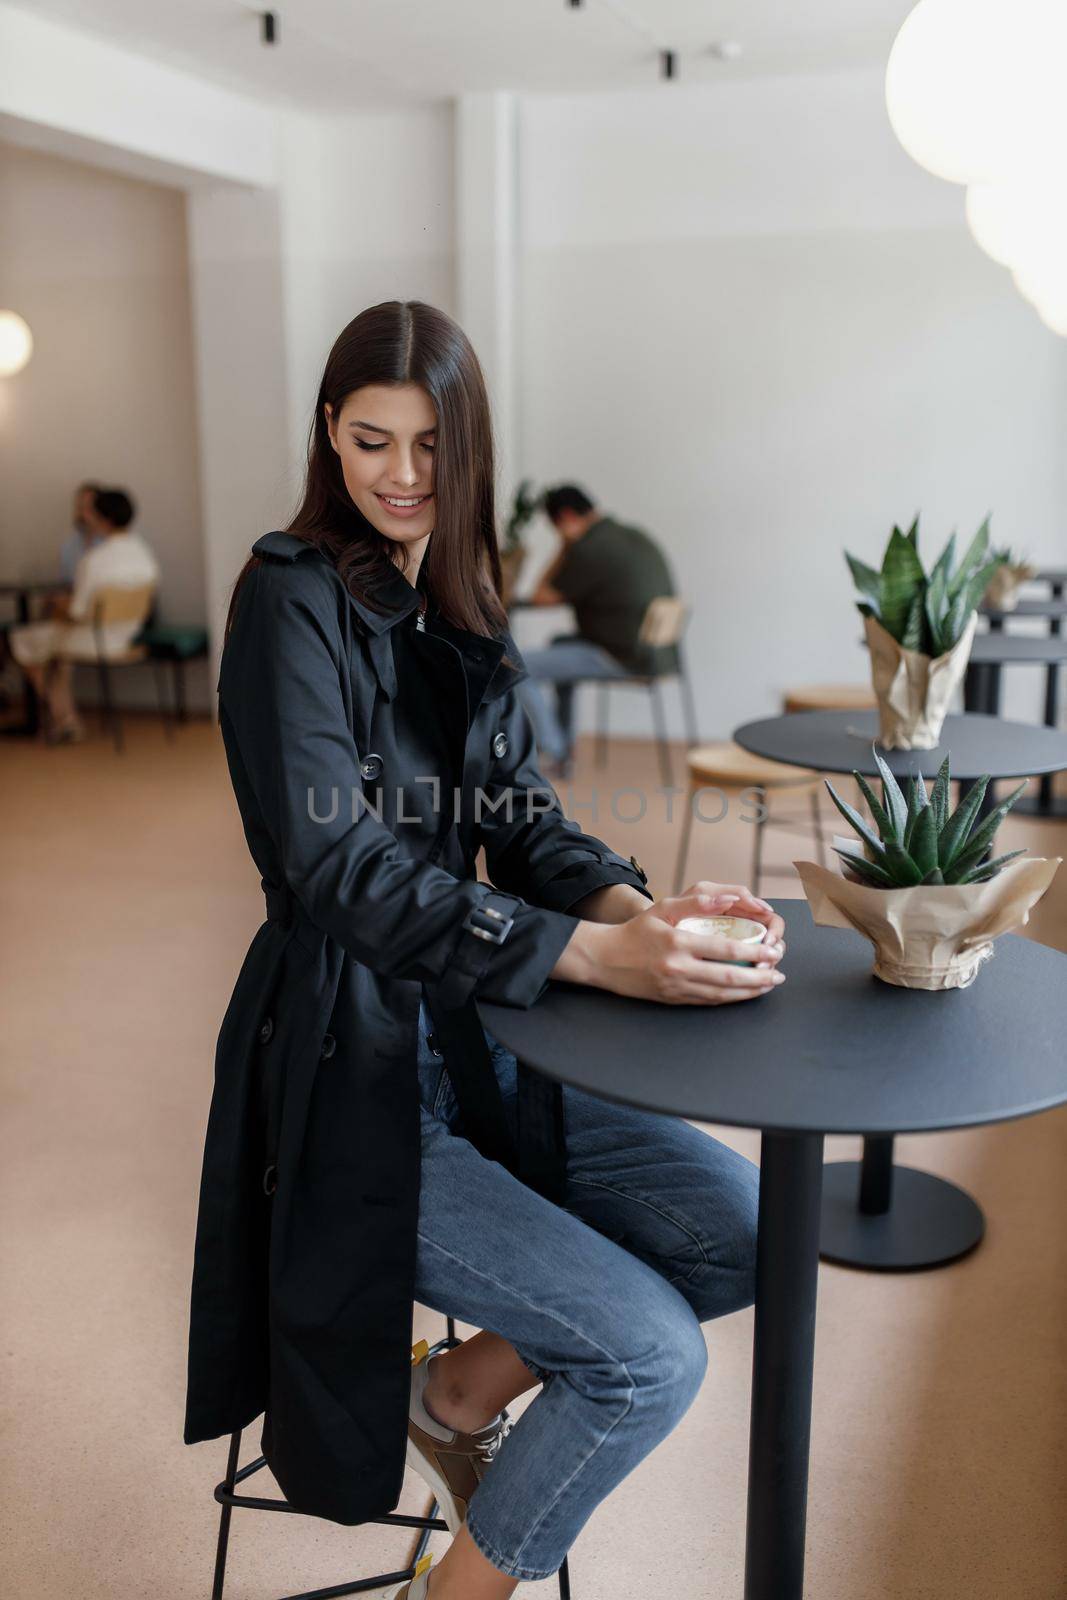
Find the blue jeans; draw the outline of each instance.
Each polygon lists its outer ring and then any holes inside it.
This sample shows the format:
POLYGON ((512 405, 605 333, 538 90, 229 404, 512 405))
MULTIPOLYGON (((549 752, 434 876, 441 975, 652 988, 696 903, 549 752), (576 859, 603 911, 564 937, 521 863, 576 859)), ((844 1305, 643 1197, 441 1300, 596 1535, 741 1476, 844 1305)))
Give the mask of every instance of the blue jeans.
MULTIPOLYGON (((422 1157, 416 1283, 419 1303, 503 1336, 544 1385, 515 1426, 471 1501, 467 1528, 476 1545, 496 1568, 522 1581, 554 1574, 595 1507, 679 1422, 699 1389, 707 1365, 702 1323, 753 1303, 759 1170, 743 1157, 683 1121, 616 1106, 575 1090, 564 1090, 568 1156, 564 1206, 556 1206, 480 1155, 464 1137, 452 1085, 430 1043, 432 1026, 424 1006, 420 1019, 419 1057, 422 1157)), ((514 1056, 490 1037, 492 1059, 509 1117, 515 1114, 517 1070, 514 1056)))
POLYGON ((573 741, 573 699, 575 684, 582 681, 626 677, 625 668, 603 648, 585 639, 560 637, 546 647, 523 652, 523 659, 531 676, 517 685, 516 694, 530 717, 539 750, 554 759, 562 761, 568 759, 573 741), (541 686, 541 681, 554 685, 556 703, 554 708, 541 686))

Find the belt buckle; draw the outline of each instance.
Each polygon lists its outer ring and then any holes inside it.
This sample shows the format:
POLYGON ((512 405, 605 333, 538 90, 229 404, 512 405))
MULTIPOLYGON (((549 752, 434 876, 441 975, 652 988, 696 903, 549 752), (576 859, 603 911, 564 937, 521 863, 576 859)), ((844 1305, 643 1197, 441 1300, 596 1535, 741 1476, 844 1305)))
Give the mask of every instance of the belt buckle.
POLYGON ((514 919, 488 905, 482 904, 471 908, 463 922, 463 928, 479 938, 497 945, 503 944, 512 928, 514 919), (488 919, 488 923, 476 919, 488 919))

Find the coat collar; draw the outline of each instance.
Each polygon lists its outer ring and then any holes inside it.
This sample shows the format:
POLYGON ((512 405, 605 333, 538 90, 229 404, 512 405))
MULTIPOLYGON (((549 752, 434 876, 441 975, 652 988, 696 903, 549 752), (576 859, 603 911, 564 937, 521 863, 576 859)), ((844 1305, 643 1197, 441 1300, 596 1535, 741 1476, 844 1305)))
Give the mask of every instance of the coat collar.
MULTIPOLYGON (((459 651, 477 701, 496 698, 528 675, 524 666, 504 666, 504 655, 521 663, 519 652, 509 632, 499 639, 491 639, 450 625, 432 605, 427 620, 428 631, 447 640, 459 651)), ((374 610, 347 591, 349 603, 367 631, 377 639, 417 610, 419 593, 398 570, 376 591, 388 609, 383 612, 374 610)), ((266 533, 252 547, 253 555, 290 562, 313 556, 329 561, 317 548, 297 535, 277 530, 266 533)), ((390 698, 395 694, 395 675, 380 649, 371 651, 382 687, 390 698)))
MULTIPOLYGON (((356 612, 365 628, 373 634, 382 634, 417 608, 418 593, 397 568, 376 591, 387 608, 383 613, 374 609, 348 592, 349 603, 356 612)), ((314 556, 333 565, 314 545, 296 535, 279 531, 272 531, 262 536, 252 547, 253 554, 291 562, 303 557, 314 556)))

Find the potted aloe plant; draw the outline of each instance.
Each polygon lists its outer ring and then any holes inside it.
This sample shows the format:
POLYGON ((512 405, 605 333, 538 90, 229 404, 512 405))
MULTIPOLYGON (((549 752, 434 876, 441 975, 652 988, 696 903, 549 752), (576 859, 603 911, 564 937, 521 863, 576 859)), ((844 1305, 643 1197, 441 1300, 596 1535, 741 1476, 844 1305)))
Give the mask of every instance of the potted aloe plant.
POLYGON ((1021 859, 1024 849, 991 855, 999 826, 1025 786, 1025 780, 983 820, 979 818, 989 779, 981 778, 951 812, 950 807, 951 762, 946 756, 929 795, 921 774, 911 778, 906 796, 876 749, 872 751, 883 783, 880 801, 862 774, 852 773, 874 820, 869 822, 827 783, 832 800, 856 834, 856 840, 834 838, 834 848, 842 861, 842 876, 809 862, 795 862, 817 924, 854 927, 875 945, 874 975, 897 986, 935 990, 967 987, 993 952, 993 937, 1026 922, 1031 908, 1046 890, 1060 863, 1059 859, 1021 859))
POLYGON ((984 596, 984 604, 991 608, 1004 611, 1014 610, 1018 604, 1020 590, 1022 585, 1036 576, 1037 569, 1026 555, 1010 547, 1005 547, 998 552, 1001 564, 992 575, 984 596))
POLYGON ((989 553, 989 518, 984 521, 957 565, 955 559, 955 534, 951 537, 928 576, 918 553, 918 516, 906 534, 894 525, 879 572, 847 552, 846 557, 861 599, 857 603, 864 623, 871 659, 872 681, 880 713, 880 741, 884 748, 913 749, 935 748, 953 695, 966 669, 977 620, 977 607, 1002 559, 989 553))
POLYGON ((506 607, 510 602, 527 552, 522 536, 524 530, 541 506, 541 497, 534 493, 532 480, 523 479, 517 488, 509 515, 504 527, 500 550, 501 574, 501 599, 506 607))

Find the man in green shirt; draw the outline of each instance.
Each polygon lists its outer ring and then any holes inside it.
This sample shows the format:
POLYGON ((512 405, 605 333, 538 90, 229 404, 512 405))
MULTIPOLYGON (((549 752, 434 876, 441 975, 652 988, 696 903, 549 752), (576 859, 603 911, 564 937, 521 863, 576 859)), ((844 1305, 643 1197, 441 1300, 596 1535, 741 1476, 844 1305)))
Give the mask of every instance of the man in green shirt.
POLYGON ((580 487, 562 484, 545 492, 542 503, 560 538, 560 551, 543 575, 531 599, 535 605, 571 604, 577 617, 578 633, 555 637, 547 647, 523 653, 530 676, 517 690, 530 716, 540 749, 567 770, 572 742, 574 687, 580 681, 669 672, 677 669, 675 649, 645 645, 638 636, 650 601, 675 593, 670 571, 662 551, 646 533, 603 514, 580 487), (551 683, 555 690, 555 710, 545 696, 540 683, 551 683))

